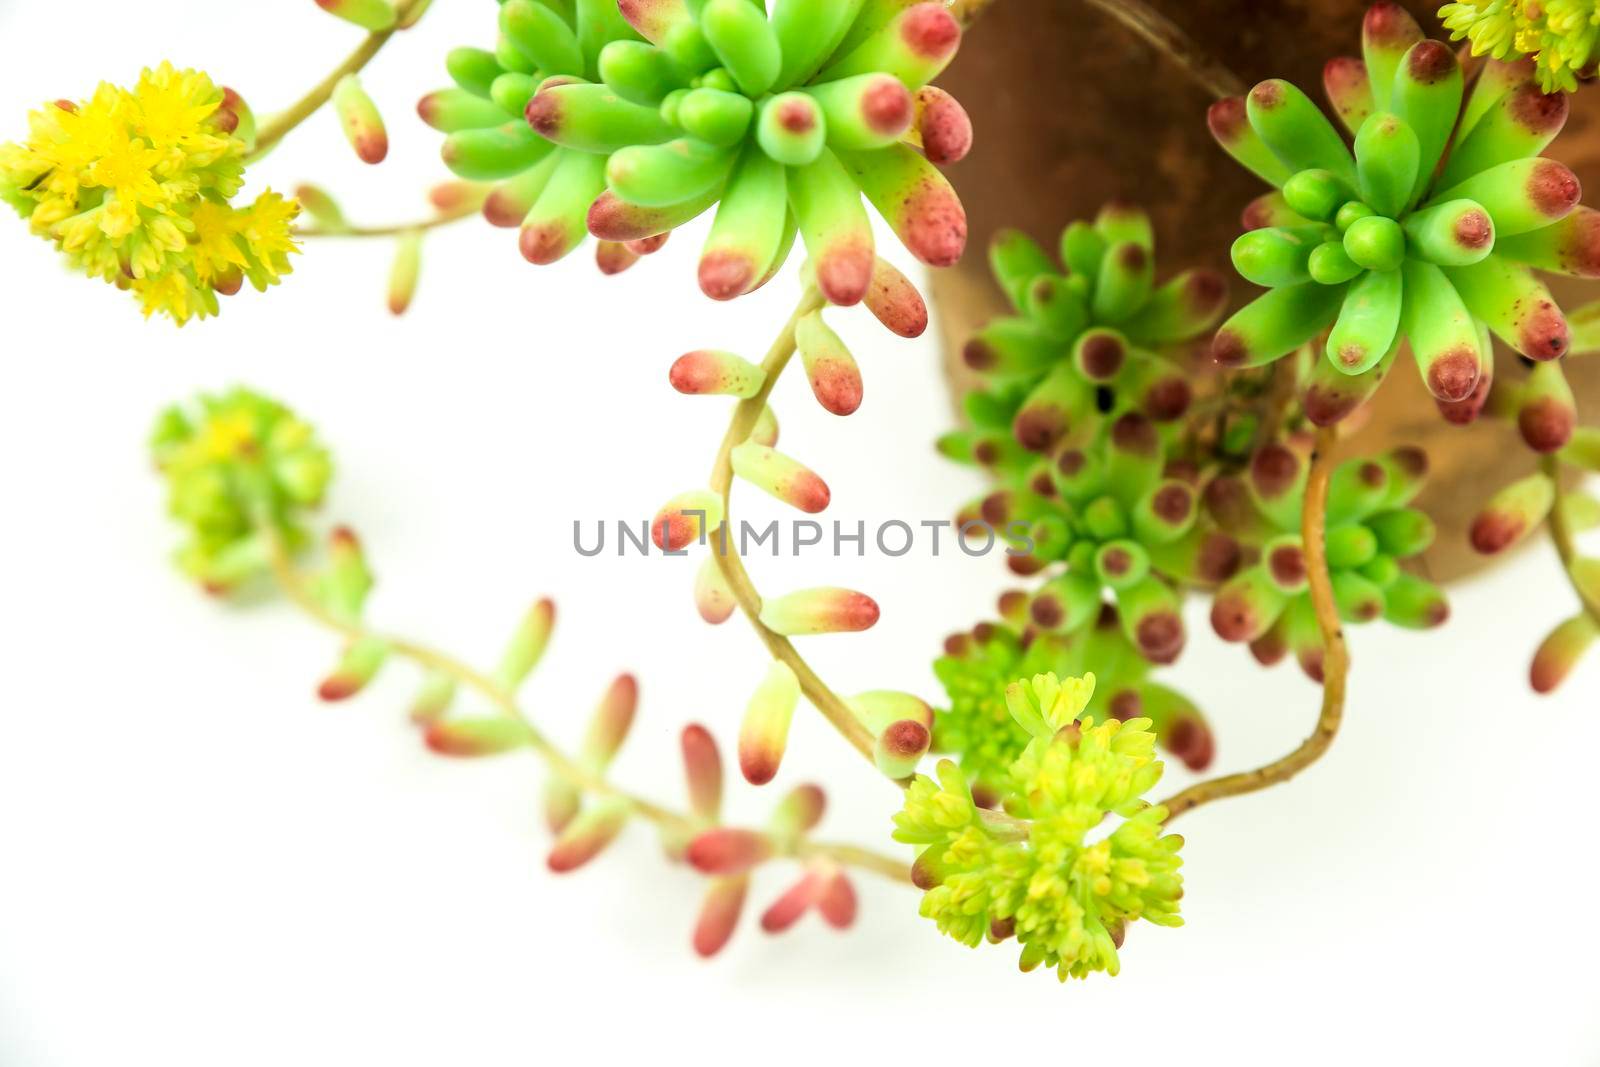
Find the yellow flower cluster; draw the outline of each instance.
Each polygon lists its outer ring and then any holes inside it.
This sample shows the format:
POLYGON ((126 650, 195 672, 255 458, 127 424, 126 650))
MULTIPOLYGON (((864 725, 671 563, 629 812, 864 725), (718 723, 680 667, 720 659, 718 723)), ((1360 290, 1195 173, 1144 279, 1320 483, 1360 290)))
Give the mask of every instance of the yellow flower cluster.
POLYGON ((292 270, 287 256, 297 250, 290 226, 300 206, 268 190, 246 207, 229 203, 242 187, 250 119, 241 100, 215 85, 205 73, 163 65, 143 72, 133 90, 102 83, 86 102, 56 101, 30 114, 27 141, 0 145, 0 198, 11 204, 39 236, 54 243, 76 269, 135 294, 147 316, 161 311, 179 324, 218 312, 217 293, 235 294, 245 279, 262 292, 292 270))
POLYGON ((1592 74, 1596 63, 1596 48, 1600 41, 1600 8, 1594 0, 1470 0, 1443 4, 1438 15, 1454 39, 1470 38, 1474 55, 1489 55, 1501 60, 1518 53, 1534 57, 1541 87, 1547 92, 1576 90, 1578 76, 1592 74))

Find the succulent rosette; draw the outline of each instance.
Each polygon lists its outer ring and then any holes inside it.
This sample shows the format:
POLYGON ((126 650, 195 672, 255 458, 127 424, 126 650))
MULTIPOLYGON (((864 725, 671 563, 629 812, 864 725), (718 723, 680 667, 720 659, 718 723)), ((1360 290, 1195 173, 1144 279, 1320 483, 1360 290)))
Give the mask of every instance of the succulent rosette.
MULTIPOLYGON (((1207 509, 1225 530, 1259 550, 1259 559, 1217 590, 1211 610, 1212 627, 1224 640, 1246 643, 1264 666, 1276 663, 1292 650, 1303 670, 1316 681, 1322 680, 1323 642, 1308 589, 1308 570, 1299 529, 1310 465, 1305 455, 1291 444, 1271 443, 1257 450, 1244 474, 1218 476, 1209 482, 1203 497, 1207 509)), ((1376 458, 1357 458, 1340 463, 1332 472, 1327 495, 1324 546, 1334 599, 1342 621, 1359 624, 1381 618, 1406 628, 1433 628, 1446 621, 1450 609, 1438 586, 1401 568, 1401 562, 1420 554, 1433 542, 1436 527, 1425 513, 1408 505, 1424 485, 1428 463, 1422 450, 1402 446, 1376 458)))
POLYGON ((1428 390, 1453 421, 1470 421, 1484 405, 1492 372, 1491 334, 1535 362, 1559 359, 1570 347, 1568 323, 1535 270, 1600 278, 1600 213, 1578 206, 1580 184, 1568 167, 1539 155, 1561 130, 1568 113, 1566 97, 1542 93, 1530 63, 1488 62, 1469 89, 1453 49, 1424 37, 1416 22, 1394 3, 1375 4, 1363 23, 1362 58, 1334 58, 1324 70, 1325 89, 1334 110, 1353 137, 1354 150, 1300 88, 1278 79, 1260 82, 1246 97, 1223 100, 1212 107, 1208 121, 1217 140, 1235 159, 1278 189, 1250 204, 1232 260, 1243 277, 1270 290, 1222 324, 1211 353, 1226 368, 1254 367, 1273 362, 1324 334, 1326 361, 1345 383, 1315 370, 1307 395, 1306 416, 1321 426, 1340 420, 1369 396, 1408 341, 1428 390))
POLYGON ((1239 562, 1238 546, 1199 507, 1199 478, 1193 466, 1172 456, 1174 438, 1151 418, 1129 410, 1111 421, 1094 420, 1086 436, 1068 436, 1048 458, 1026 452, 1005 436, 982 430, 957 431, 940 439, 941 450, 949 457, 987 465, 1002 485, 963 513, 963 533, 986 527, 1009 541, 1008 562, 1014 571, 1046 577, 1027 605, 1029 625, 1049 633, 1074 634, 1099 620, 1103 602, 1113 602, 1124 633, 1141 655, 1155 663, 1172 663, 1181 652, 1187 638, 1180 610, 1182 585, 1212 586, 1231 577, 1239 562))
MULTIPOLYGON (((455 48, 445 62, 455 86, 428 94, 417 105, 421 118, 447 135, 441 154, 447 166, 462 179, 497 182, 483 204, 483 214, 493 225, 519 228, 519 250, 534 264, 548 264, 565 256, 584 241, 589 206, 604 190, 607 153, 590 146, 570 148, 542 137, 525 118, 530 102, 542 86, 571 83, 605 93, 597 82, 600 52, 611 41, 638 40, 612 0, 578 0, 572 3, 507 0, 499 5, 499 38, 493 51, 469 47, 455 48)), ((599 249, 603 268, 653 248, 628 249, 619 244, 599 249)), ((632 109, 615 121, 636 121, 647 136, 660 130, 643 109, 632 109)))
POLYGON ((250 390, 237 387, 219 396, 202 396, 193 412, 174 406, 161 414, 151 435, 152 455, 168 486, 170 515, 188 529, 189 538, 176 557, 181 569, 215 592, 225 591, 264 569, 269 556, 260 531, 269 527, 293 549, 307 540, 302 517, 320 503, 332 473, 332 458, 311 427, 283 405, 250 390))
POLYGON ((1095 687, 1094 675, 1063 680, 1049 673, 1009 684, 1004 691, 1009 712, 1031 739, 1006 774, 1003 814, 981 809, 974 802, 964 775, 951 761, 940 761, 936 778, 917 775, 895 820, 895 839, 920 847, 912 878, 925 892, 920 911, 945 933, 968 946, 1016 938, 1022 949, 1019 962, 1025 972, 1043 965, 1055 968, 1061 981, 1102 970, 1115 976, 1121 967, 1117 952, 1129 924, 1141 919, 1164 926, 1181 926, 1181 836, 1162 833, 1167 810, 1143 799, 1163 775, 1148 718, 1096 723, 1092 716, 1078 721, 1095 687), (1113 814, 1122 820, 1111 832, 1090 840, 1091 833, 1113 814))
POLYGON ((798 232, 808 253, 818 288, 832 304, 859 303, 873 282, 874 242, 863 193, 916 257, 936 267, 954 264, 965 246, 966 218, 956 193, 930 161, 954 162, 970 144, 970 123, 951 97, 927 86, 957 52, 961 28, 942 4, 888 0, 778 0, 769 15, 748 0, 622 0, 621 14, 642 39, 608 43, 598 57, 597 81, 546 82, 525 111, 532 128, 557 145, 604 155, 604 191, 588 213, 589 230, 603 239, 627 241, 653 238, 717 205, 699 267, 700 286, 713 299, 730 299, 757 288, 783 264, 798 232))
POLYGON ((1214 757, 1215 741, 1205 715, 1184 695, 1149 678, 1153 666, 1126 640, 1115 609, 1107 604, 1094 624, 1073 636, 1041 632, 1027 621, 1027 594, 1019 590, 1001 595, 1001 618, 947 638, 944 655, 934 661, 934 672, 945 689, 947 705, 933 710, 933 750, 953 755, 985 804, 999 801, 1011 764, 1021 755, 1031 736, 1007 711, 1003 690, 1012 679, 1047 673, 1070 677, 1093 671, 1097 686, 1082 712, 1098 720, 1147 718, 1159 744, 1193 770, 1204 770, 1214 757))
POLYGON ((1213 327, 1227 302, 1227 284, 1211 270, 1187 270, 1156 286, 1153 231, 1147 214, 1135 207, 1115 202, 1103 208, 1093 223, 1075 221, 1064 228, 1059 243, 1061 267, 1030 237, 1014 229, 997 235, 989 252, 994 275, 1018 314, 998 319, 977 333, 963 348, 963 361, 983 378, 986 388, 967 401, 990 421, 1009 416, 1016 441, 1031 452, 1048 453, 1074 428, 1094 417, 1136 410, 1160 422, 1176 420, 1186 412, 1191 398, 1186 345, 1213 327))

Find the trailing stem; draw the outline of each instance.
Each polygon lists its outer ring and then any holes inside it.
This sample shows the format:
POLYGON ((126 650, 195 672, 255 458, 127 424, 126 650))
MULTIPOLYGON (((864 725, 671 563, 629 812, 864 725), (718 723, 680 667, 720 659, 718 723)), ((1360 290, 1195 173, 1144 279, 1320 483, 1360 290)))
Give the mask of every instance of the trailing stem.
POLYGON ((1164 801, 1171 819, 1210 801, 1254 792, 1288 780, 1322 757, 1332 743, 1342 722, 1350 661, 1332 589, 1324 545, 1326 504, 1336 430, 1331 427, 1317 431, 1302 516, 1301 535, 1308 576, 1310 597, 1324 645, 1322 705, 1314 730, 1298 748, 1276 761, 1254 769, 1197 783, 1164 801))
POLYGON ((1578 558, 1573 532, 1568 522, 1563 503, 1564 491, 1561 483, 1559 462, 1552 456, 1541 458, 1541 470, 1551 483, 1553 494, 1553 501, 1547 522, 1550 536, 1569 581, 1585 612, 1596 625, 1600 627, 1600 606, 1572 576, 1572 567, 1578 558))
POLYGON ((1123 25, 1180 66, 1193 81, 1219 99, 1243 95, 1248 88, 1237 74, 1205 52, 1174 23, 1143 0, 1083 0, 1090 6, 1096 8, 1123 25))
POLYGON ((346 59, 327 76, 287 109, 274 115, 259 127, 254 150, 249 158, 255 160, 263 156, 285 136, 327 103, 340 80, 349 75, 358 73, 378 54, 393 35, 408 24, 408 19, 416 9, 426 4, 430 0, 402 0, 397 6, 397 18, 394 26, 385 30, 371 32, 346 59))
MULTIPOLYGON (((444 652, 401 638, 374 633, 361 625, 344 621, 326 610, 314 595, 293 562, 279 535, 268 525, 264 527, 272 575, 289 600, 318 623, 352 641, 377 638, 394 653, 427 670, 442 673, 488 700, 497 710, 518 722, 526 730, 529 743, 553 772, 586 792, 625 801, 631 811, 667 831, 692 832, 700 825, 691 818, 624 790, 587 769, 551 742, 522 709, 513 695, 488 675, 444 652)), ((792 854, 797 857, 824 856, 842 865, 865 869, 902 881, 909 881, 909 867, 904 861, 856 846, 805 841, 797 844, 792 854)))
POLYGON ((736 548, 732 544, 730 499, 733 474, 731 455, 734 448, 749 437, 776 382, 796 350, 795 329, 802 317, 825 306, 826 302, 814 286, 807 288, 794 312, 773 343, 761 365, 766 375, 759 392, 736 405, 730 424, 717 453, 710 480, 711 489, 722 497, 724 520, 721 534, 713 533, 710 541, 719 566, 741 609, 774 658, 784 663, 794 672, 806 697, 861 755, 873 762, 875 740, 845 703, 820 678, 787 638, 771 630, 759 620, 763 600, 744 568, 736 548))

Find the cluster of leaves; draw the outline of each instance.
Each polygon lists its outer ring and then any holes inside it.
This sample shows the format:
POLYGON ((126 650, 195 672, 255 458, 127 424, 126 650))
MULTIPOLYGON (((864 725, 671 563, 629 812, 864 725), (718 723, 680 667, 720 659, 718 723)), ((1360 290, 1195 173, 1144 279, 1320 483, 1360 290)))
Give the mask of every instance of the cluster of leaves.
MULTIPOLYGON (((1534 270, 1600 278, 1600 213, 1578 206, 1580 183, 1565 165, 1538 155, 1560 132, 1568 113, 1566 97, 1542 93, 1530 63, 1488 62, 1467 92, 1463 72, 1452 49, 1427 38, 1404 9, 1387 2, 1374 5, 1363 20, 1362 58, 1335 59, 1325 69, 1325 87, 1333 108, 1354 138, 1354 152, 1303 91, 1280 79, 1262 81, 1246 97, 1223 100, 1211 108, 1210 125, 1217 140, 1235 159, 1278 189, 1251 204, 1232 256, 1239 273, 1270 291, 1233 315, 1216 334, 1211 353, 1221 366, 1239 368, 1267 365, 1317 338, 1327 359, 1307 376, 1305 413, 1320 426, 1341 420, 1373 394, 1407 341, 1425 382, 1447 419, 1472 422, 1487 402, 1493 375, 1492 334, 1532 361, 1556 361, 1572 347, 1569 324, 1534 270)), ((1554 365, 1534 379, 1544 392, 1566 388, 1554 365)), ((1546 451, 1559 446, 1555 427, 1534 445, 1546 451)))
POLYGON ((873 235, 861 198, 866 195, 916 256, 939 267, 959 259, 967 233, 961 202, 931 162, 954 162, 970 145, 970 125, 956 101, 926 84, 954 57, 961 29, 942 4, 870 0, 780 0, 769 14, 746 0, 576 0, 506 0, 500 6, 500 38, 495 50, 458 48, 446 64, 457 86, 428 95, 418 107, 423 118, 448 135, 443 159, 459 176, 499 182, 483 207, 491 223, 519 227, 521 252, 533 263, 549 263, 569 253, 588 232, 602 239, 597 254, 602 268, 613 273, 658 247, 670 230, 720 204, 700 261, 699 284, 715 300, 737 297, 763 285, 784 262, 798 233, 811 257, 816 283, 830 302, 856 304, 867 294, 874 274, 873 235))

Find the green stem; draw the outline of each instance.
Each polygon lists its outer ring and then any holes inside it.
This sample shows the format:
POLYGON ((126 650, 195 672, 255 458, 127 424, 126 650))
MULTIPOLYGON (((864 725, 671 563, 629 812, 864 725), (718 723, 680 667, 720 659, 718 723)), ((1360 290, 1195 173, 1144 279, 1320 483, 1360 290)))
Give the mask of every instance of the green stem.
POLYGON ((1121 24, 1179 65, 1192 80, 1218 99, 1243 95, 1248 88, 1237 74, 1206 53, 1171 20, 1142 0, 1083 0, 1087 5, 1097 9, 1121 24))
MULTIPOLYGON (((427 670, 447 675, 463 686, 479 693, 501 712, 517 721, 526 731, 531 747, 544 759, 551 771, 584 791, 624 801, 632 811, 665 830, 691 834, 702 826, 699 821, 626 791, 572 759, 545 736, 522 709, 513 695, 485 673, 444 652, 401 638, 376 633, 359 624, 342 619, 325 609, 296 568, 285 545, 271 525, 262 525, 270 570, 286 597, 313 620, 349 640, 378 639, 394 653, 427 670)), ((908 863, 856 846, 803 840, 795 844, 791 853, 795 858, 826 857, 839 864, 868 870, 905 882, 911 881, 908 863)))
POLYGON ((1553 494, 1553 500, 1547 523, 1550 535, 1568 579, 1585 612, 1596 625, 1600 627, 1600 602, 1596 602, 1572 577, 1572 567, 1579 557, 1573 532, 1569 525, 1563 506, 1564 490, 1561 482, 1559 461, 1553 456, 1544 456, 1540 462, 1541 470, 1551 483, 1553 494))
POLYGON ((255 147, 246 162, 252 162, 262 157, 285 136, 327 103, 340 80, 349 75, 360 72, 378 54, 393 35, 405 24, 409 15, 429 0, 402 0, 397 6, 396 26, 386 30, 371 32, 351 54, 327 76, 287 109, 271 117, 258 128, 255 147))
POLYGON ((371 226, 349 226, 335 229, 313 226, 294 228, 295 236, 305 238, 365 238, 392 237, 407 233, 432 230, 466 219, 476 217, 481 209, 476 204, 469 207, 459 208, 419 221, 371 226))
POLYGON ((734 448, 749 437, 779 377, 795 352, 795 330, 802 317, 827 305, 815 287, 807 287, 797 307, 767 353, 761 366, 766 375, 758 393, 738 403, 716 456, 710 480, 711 489, 721 497, 724 515, 722 534, 713 531, 710 539, 718 565, 741 609, 773 657, 793 669, 803 693, 843 737, 867 759, 874 762, 875 740, 845 703, 822 680, 785 637, 769 629, 759 619, 763 600, 744 568, 733 542, 730 500, 733 475, 731 455, 734 448))

